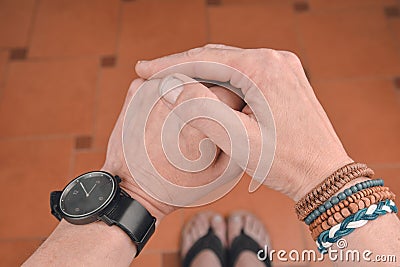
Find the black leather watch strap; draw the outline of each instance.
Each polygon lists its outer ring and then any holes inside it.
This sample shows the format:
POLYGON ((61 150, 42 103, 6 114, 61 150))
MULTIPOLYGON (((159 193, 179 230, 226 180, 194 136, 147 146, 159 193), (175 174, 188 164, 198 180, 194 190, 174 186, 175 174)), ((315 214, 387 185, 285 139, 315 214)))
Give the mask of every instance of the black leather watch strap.
POLYGON ((50 204, 51 212, 60 222, 62 218, 62 214, 59 208, 59 203, 62 192, 63 191, 52 191, 50 195, 50 204))
POLYGON ((151 215, 139 202, 132 198, 123 191, 122 191, 118 202, 114 209, 109 213, 105 215, 101 216, 101 219, 109 225, 116 225, 126 232, 132 240, 137 246, 137 250, 136 257, 142 249, 154 232, 155 228, 156 218, 151 215))

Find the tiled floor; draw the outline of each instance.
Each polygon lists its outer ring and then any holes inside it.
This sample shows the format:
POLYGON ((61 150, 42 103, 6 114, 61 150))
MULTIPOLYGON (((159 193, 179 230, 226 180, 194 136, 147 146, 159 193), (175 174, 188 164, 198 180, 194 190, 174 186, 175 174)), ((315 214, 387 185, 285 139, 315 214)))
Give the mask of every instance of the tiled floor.
MULTIPOLYGON (((267 47, 294 51, 300 56, 318 97, 324 106, 349 154, 357 160, 369 163, 396 193, 400 193, 400 0, 342 0, 334 1, 312 0, 130 0, 92 0, 78 1, 56 0, 0 0, 0 147, 0 180, 2 213, 0 223, 0 265, 14 266, 23 262, 41 243, 57 224, 48 211, 48 192, 63 186, 71 178, 85 171, 98 169, 104 161, 107 141, 120 110, 129 84, 135 76, 134 65, 137 60, 157 57, 213 42, 248 47, 267 47)), ((313 243, 304 226, 295 219, 292 202, 284 196, 265 188, 253 194, 247 194, 248 179, 242 179, 238 186, 221 200, 206 207, 180 210, 165 219, 141 256, 132 266, 177 266, 181 227, 188 218, 200 210, 211 209, 227 214, 236 209, 248 209, 261 217, 269 231, 275 249, 313 248, 313 243)), ((292 263, 279 266, 332 266, 327 262, 310 264, 292 263)))

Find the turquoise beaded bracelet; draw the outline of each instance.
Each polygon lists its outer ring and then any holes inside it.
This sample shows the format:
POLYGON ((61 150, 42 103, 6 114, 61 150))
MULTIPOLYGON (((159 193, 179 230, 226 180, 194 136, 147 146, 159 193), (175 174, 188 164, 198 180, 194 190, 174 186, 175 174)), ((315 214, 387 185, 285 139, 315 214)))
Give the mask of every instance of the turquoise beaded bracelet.
POLYGON ((381 186, 385 185, 383 179, 373 179, 375 180, 370 180, 361 182, 354 185, 346 189, 342 192, 337 195, 330 198, 323 204, 321 205, 312 212, 305 218, 304 222, 308 225, 309 225, 322 214, 327 210, 337 204, 341 201, 346 199, 347 197, 352 195, 364 189, 377 186, 381 186))

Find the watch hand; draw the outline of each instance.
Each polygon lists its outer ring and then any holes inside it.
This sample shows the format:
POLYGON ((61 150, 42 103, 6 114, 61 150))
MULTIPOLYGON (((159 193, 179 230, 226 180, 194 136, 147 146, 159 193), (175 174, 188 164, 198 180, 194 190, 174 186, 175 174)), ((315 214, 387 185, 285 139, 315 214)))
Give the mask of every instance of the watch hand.
POLYGON ((89 196, 89 192, 88 194, 85 188, 81 182, 80 183, 80 184, 84 191, 86 195, 87 198, 89 196))
POLYGON ((95 184, 89 192, 88 194, 87 192, 87 196, 89 196, 89 195, 93 190, 97 184, 95 184))

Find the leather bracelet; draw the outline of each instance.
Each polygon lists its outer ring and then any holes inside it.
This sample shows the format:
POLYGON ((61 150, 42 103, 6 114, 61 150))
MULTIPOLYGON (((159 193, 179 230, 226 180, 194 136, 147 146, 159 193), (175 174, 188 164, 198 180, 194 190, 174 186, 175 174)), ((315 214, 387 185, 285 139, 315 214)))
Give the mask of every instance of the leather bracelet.
POLYGON ((375 174, 372 169, 368 168, 366 164, 356 163, 351 163, 339 169, 319 184, 312 190, 306 195, 296 203, 295 208, 298 218, 303 221, 310 213, 339 191, 343 186, 352 180, 361 177, 371 177, 375 174))
POLYGON ((371 201, 374 201, 374 198, 378 198, 380 196, 376 194, 373 193, 388 191, 390 190, 386 187, 380 186, 364 189, 349 196, 345 199, 328 209, 324 212, 309 225, 309 229, 312 230, 317 226, 323 222, 325 220, 332 214, 346 207, 349 207, 353 214, 353 210, 355 207, 355 202, 359 201, 361 198, 366 197, 371 198, 371 201))
POLYGON ((323 232, 340 223, 346 218, 353 214, 357 213, 358 211, 385 200, 395 200, 395 194, 389 191, 382 191, 377 193, 381 197, 375 197, 372 199, 367 197, 363 197, 356 202, 352 203, 354 205, 352 209, 348 208, 341 209, 341 210, 332 214, 329 218, 319 225, 312 231, 311 235, 313 240, 317 240, 318 236, 323 232))

